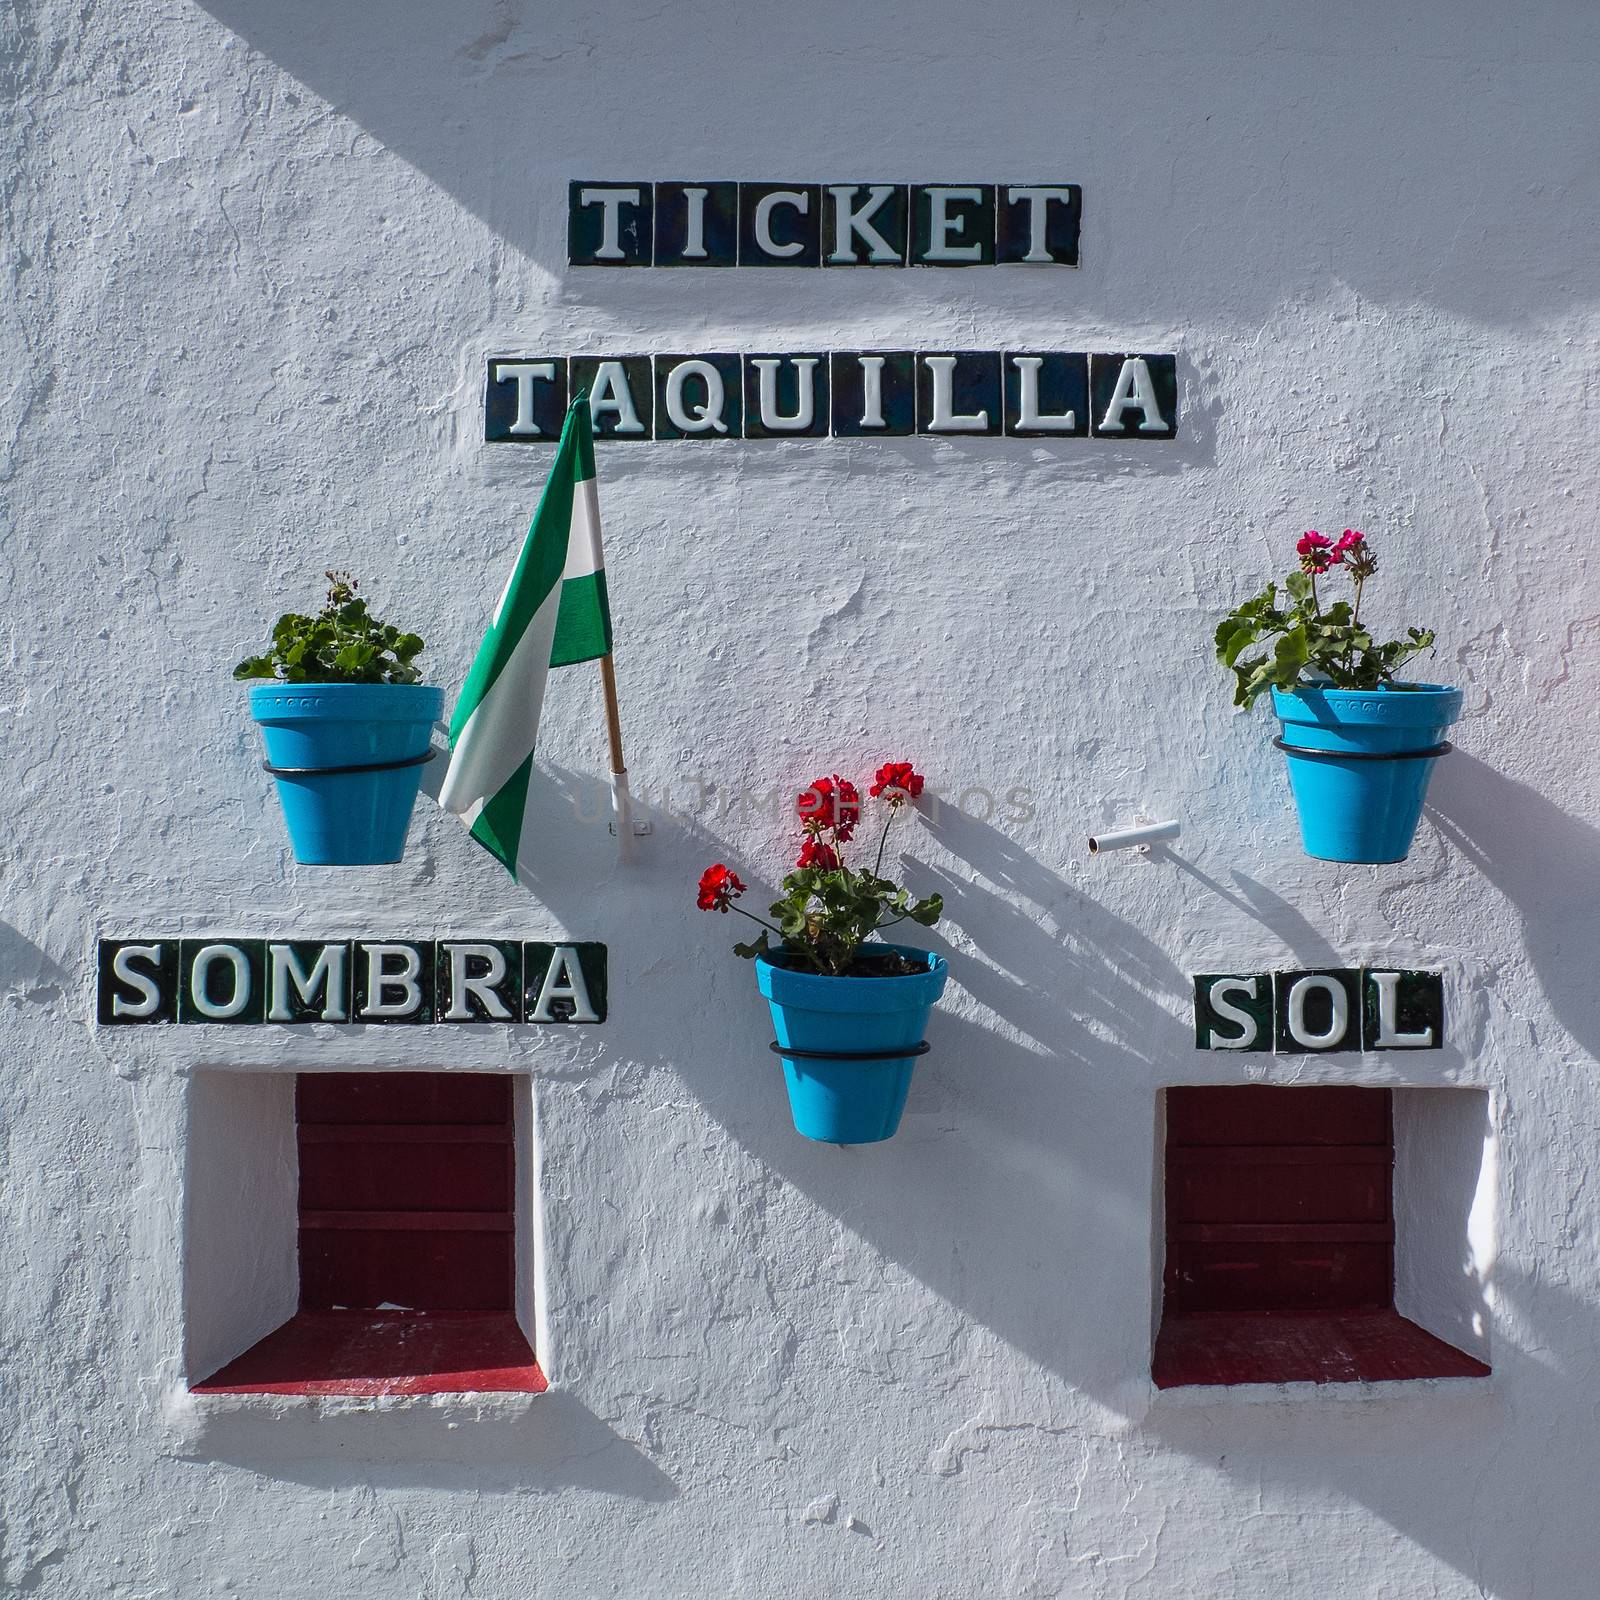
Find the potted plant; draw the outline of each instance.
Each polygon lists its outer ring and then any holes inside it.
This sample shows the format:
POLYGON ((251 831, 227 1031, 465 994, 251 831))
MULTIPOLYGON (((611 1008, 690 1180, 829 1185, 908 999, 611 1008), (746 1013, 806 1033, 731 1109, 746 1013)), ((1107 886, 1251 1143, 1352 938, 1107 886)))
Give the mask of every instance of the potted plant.
POLYGON ((237 664, 236 680, 271 679, 250 689, 251 714, 262 729, 267 752, 264 766, 275 778, 296 860, 311 865, 368 865, 399 861, 424 764, 431 756, 431 731, 442 710, 442 690, 421 683, 413 661, 424 647, 422 638, 372 618, 349 573, 329 571, 328 599, 318 615, 284 614, 275 625, 269 650, 237 664))
POLYGON ((1377 571, 1377 559, 1363 533, 1347 528, 1337 542, 1311 530, 1298 541, 1299 568, 1284 579, 1282 600, 1275 582, 1221 621, 1215 635, 1218 659, 1236 675, 1235 705, 1247 707, 1269 689, 1283 732, 1275 743, 1285 751, 1305 849, 1314 858, 1343 862, 1386 863, 1404 860, 1417 827, 1434 761, 1451 748, 1442 736, 1461 713, 1462 691, 1441 684, 1395 681, 1401 665, 1434 645, 1434 631, 1410 626, 1404 637, 1377 644, 1361 618, 1364 587, 1377 571), (1339 567, 1352 581, 1352 595, 1326 604, 1318 584, 1339 567))
POLYGON ((880 875, 890 829, 900 812, 913 804, 925 783, 908 762, 881 766, 869 794, 882 800, 887 813, 871 870, 846 865, 846 850, 860 821, 861 803, 855 784, 836 774, 818 779, 796 799, 803 837, 795 869, 783 880, 781 897, 770 906, 771 923, 734 903, 747 887, 724 863, 711 866, 699 880, 700 909, 741 913, 762 929, 753 941, 734 946, 736 954, 755 960, 758 988, 769 1004, 796 1129, 811 1140, 854 1145, 889 1139, 897 1129, 930 1014, 947 982, 948 965, 939 955, 919 948, 879 941, 873 936, 905 920, 931 927, 943 911, 940 895, 914 900, 909 891, 880 875))

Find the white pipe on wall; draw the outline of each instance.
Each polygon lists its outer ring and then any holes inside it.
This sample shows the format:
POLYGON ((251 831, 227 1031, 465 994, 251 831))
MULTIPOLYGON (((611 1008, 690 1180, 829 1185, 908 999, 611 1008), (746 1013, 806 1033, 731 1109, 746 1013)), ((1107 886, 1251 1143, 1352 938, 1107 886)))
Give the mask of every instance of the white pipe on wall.
POLYGON ((1088 837, 1088 847, 1091 855, 1120 849, 1138 848, 1147 850, 1151 844, 1178 838, 1181 832, 1181 822, 1177 820, 1155 823, 1147 823, 1088 837))

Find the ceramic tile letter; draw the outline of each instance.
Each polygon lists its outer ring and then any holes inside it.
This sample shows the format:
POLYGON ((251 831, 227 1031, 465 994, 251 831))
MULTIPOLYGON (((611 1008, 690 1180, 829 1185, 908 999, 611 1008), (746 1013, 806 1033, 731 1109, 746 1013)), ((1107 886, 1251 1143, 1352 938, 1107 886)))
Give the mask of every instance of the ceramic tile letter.
POLYGON ((820 262, 821 192, 819 184, 788 185, 757 183, 739 183, 739 236, 738 259, 739 266, 816 267, 820 262))
POLYGON ((1171 355, 1095 353, 1091 359, 1091 429, 1096 437, 1131 440, 1165 440, 1176 436, 1177 408, 1175 357, 1171 355))
POLYGON ((684 266, 729 267, 736 265, 738 238, 738 183, 730 182, 691 184, 662 182, 655 185, 654 207, 655 225, 654 265, 661 267, 684 266))
POLYGON ((917 432, 955 436, 1000 434, 1002 426, 1001 369, 999 352, 918 353, 917 355, 917 432))
POLYGON ((1442 1049, 1444 1037, 1444 1002, 1442 974, 1413 970, 1367 969, 1363 970, 1363 1047, 1368 1050, 1442 1049))
POLYGON ((519 1022, 523 981, 522 945, 520 941, 495 940, 491 941, 439 940, 436 947, 436 1020, 443 1023, 466 1022, 519 1022))
POLYGON ((612 357, 571 357, 569 387, 573 396, 588 392, 595 439, 643 442, 654 438, 654 389, 651 357, 643 355, 612 357))
POLYGON ((913 265, 955 267, 993 264, 995 260, 995 187, 990 184, 965 185, 918 185, 911 188, 911 261, 913 265))
POLYGON ((353 948, 353 1020, 362 1023, 413 1024, 432 1022, 434 1013, 435 952, 433 941, 357 942, 353 948))
POLYGON ((524 944, 524 1020, 529 1023, 604 1023, 608 1009, 607 947, 597 942, 558 943, 529 941, 524 944))
POLYGON ((659 355, 654 358, 656 433, 657 439, 736 439, 742 437, 742 376, 740 355, 724 353, 698 356, 659 355))
POLYGON ((352 990, 351 945, 347 942, 290 941, 268 941, 266 945, 267 1022, 290 1024, 314 1022, 343 1023, 351 1020, 352 990))
POLYGON ((1088 433, 1088 357, 1082 353, 1008 352, 1004 356, 1005 432, 1015 437, 1081 437, 1088 433))
POLYGON ((908 222, 908 189, 906 185, 861 183, 825 185, 822 200, 822 259, 824 266, 904 266, 906 257, 908 222))
POLYGON ((568 382, 568 361, 564 358, 489 358, 485 394, 485 439, 489 442, 557 442, 567 410, 568 382))
POLYGON ((265 941, 258 939, 185 939, 180 942, 179 1022, 253 1024, 262 1022, 265 1008, 265 941))
POLYGON ((569 183, 569 264, 573 266, 650 266, 652 259, 652 183, 607 183, 576 180, 569 183))
POLYGON ((913 352, 835 352, 831 358, 832 430, 835 437, 890 437, 914 434, 916 422, 914 353, 913 352))
POLYGON ((1196 1047, 1203 1050, 1271 1051, 1273 1044, 1273 990, 1271 974, 1235 975, 1204 974, 1194 976, 1194 996, 1196 1047))
POLYGON ((1360 975, 1355 969, 1332 969, 1317 971, 1275 973, 1276 1050, 1289 1053, 1358 1050, 1360 1043, 1360 975))
POLYGON ((750 439, 820 437, 828 434, 828 358, 824 355, 758 355, 744 356, 744 398, 745 438, 750 439))
POLYGON ((1078 265, 1082 193, 1079 185, 1007 185, 1000 188, 996 216, 996 260, 1001 264, 1078 265))
POLYGON ((177 939, 143 941, 99 940, 98 949, 97 1015, 101 1025, 112 1026, 177 1022, 178 1007, 180 947, 177 939))

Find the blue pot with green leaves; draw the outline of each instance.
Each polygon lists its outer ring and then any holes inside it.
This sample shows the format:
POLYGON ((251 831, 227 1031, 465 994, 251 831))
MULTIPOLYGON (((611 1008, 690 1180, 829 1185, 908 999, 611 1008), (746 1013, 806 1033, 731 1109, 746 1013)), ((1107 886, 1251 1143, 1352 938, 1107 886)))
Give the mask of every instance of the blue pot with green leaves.
POLYGON ((353 866, 399 862, 431 746, 432 728, 443 712, 443 691, 423 684, 275 683, 255 686, 250 691, 251 712, 262 731, 266 752, 265 768, 274 778, 295 859, 303 864, 353 866))
POLYGON ((1460 689, 1429 683, 1385 684, 1372 690, 1343 690, 1321 686, 1272 691, 1273 704, 1283 728, 1278 745, 1285 753, 1305 851, 1313 858, 1337 862, 1392 863, 1405 860, 1418 826, 1434 764, 1451 748, 1444 735, 1460 714, 1463 696, 1460 689))
POLYGON ((284 614, 275 625, 268 651, 239 663, 234 678, 271 680, 252 685, 249 704, 267 747, 263 765, 275 780, 295 858, 303 864, 347 866, 386 864, 400 860, 426 762, 432 758, 431 733, 444 708, 441 689, 420 683, 412 660, 424 648, 422 638, 372 618, 349 573, 331 572, 326 605, 316 615, 284 614))
POLYGON ((789 965, 782 951, 763 954, 756 962, 759 989, 768 1002, 776 1038, 772 1048, 782 1061, 794 1126, 803 1137, 846 1146, 884 1141, 897 1131, 918 1056, 925 1052, 927 1023, 948 979, 948 963, 935 953, 901 945, 869 944, 861 946, 860 957, 894 954, 917 970, 892 976, 825 976, 789 965))

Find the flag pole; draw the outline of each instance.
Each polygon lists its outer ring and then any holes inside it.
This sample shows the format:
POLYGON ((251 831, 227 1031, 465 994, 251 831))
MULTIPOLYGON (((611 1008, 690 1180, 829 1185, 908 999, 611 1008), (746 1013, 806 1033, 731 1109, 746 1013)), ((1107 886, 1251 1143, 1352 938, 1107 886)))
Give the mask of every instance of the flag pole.
POLYGON ((609 652, 599 658, 604 696, 613 805, 613 818, 619 842, 619 858, 626 862, 634 855, 633 823, 627 771, 624 760, 619 708, 613 654, 609 652))

